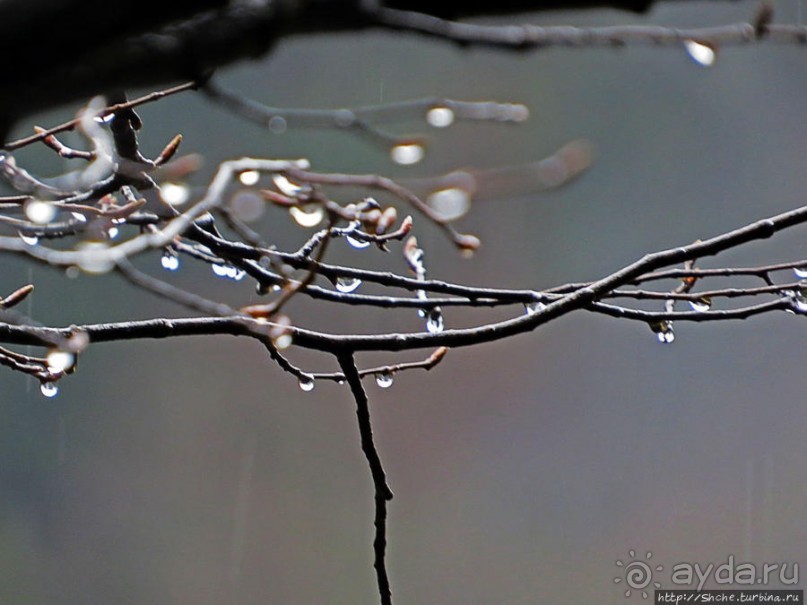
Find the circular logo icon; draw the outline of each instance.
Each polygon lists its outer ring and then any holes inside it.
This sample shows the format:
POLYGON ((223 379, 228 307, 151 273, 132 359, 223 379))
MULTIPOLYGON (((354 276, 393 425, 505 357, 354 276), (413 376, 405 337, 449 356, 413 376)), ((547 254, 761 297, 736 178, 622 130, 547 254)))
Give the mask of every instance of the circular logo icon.
POLYGON ((662 588, 660 582, 654 581, 653 576, 654 572, 658 572, 664 570, 662 565, 651 566, 652 552, 647 551, 643 560, 636 557, 636 550, 628 550, 629 560, 625 561, 618 559, 615 563, 622 571, 622 575, 614 578, 614 583, 617 584, 625 583, 626 587, 624 594, 625 598, 630 598, 635 590, 643 599, 647 599, 649 595, 646 589, 651 585, 656 589, 662 588))

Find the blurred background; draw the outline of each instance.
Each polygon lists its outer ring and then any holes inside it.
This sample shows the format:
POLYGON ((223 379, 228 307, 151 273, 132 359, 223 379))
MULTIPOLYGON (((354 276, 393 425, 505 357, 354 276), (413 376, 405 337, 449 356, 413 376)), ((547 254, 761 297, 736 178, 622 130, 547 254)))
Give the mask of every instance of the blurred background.
MULTIPOLYGON (((745 322, 677 325, 675 343, 663 346, 646 326, 580 312, 512 340, 451 352, 435 371, 402 373, 388 390, 367 381, 379 450, 396 497, 390 504, 388 562, 396 604, 492 605, 642 602, 641 594, 624 597, 624 564, 651 551, 657 582, 671 588, 670 569, 677 562, 806 562, 807 547, 807 460, 803 318, 775 313, 745 322)), ((461 168, 489 169, 539 160, 572 140, 586 139, 596 150, 593 167, 561 189, 537 192, 519 177, 502 184, 508 195, 477 197, 458 228, 480 236, 484 244, 472 260, 463 259, 431 224, 415 221, 431 278, 479 285, 538 289, 606 275, 649 251, 689 243, 804 204, 807 185, 807 64, 803 47, 766 44, 724 48, 711 68, 696 64, 682 48, 550 49, 522 54, 459 48, 414 36, 367 32, 286 40, 266 60, 242 63, 219 74, 221 82, 273 106, 339 108, 433 96, 524 103, 531 118, 520 124, 458 123, 438 131, 423 120, 402 123, 399 133, 429 133, 425 159, 412 166, 395 165, 386 150, 344 130, 289 129, 279 135, 258 129, 189 93, 141 108, 143 149, 154 156, 176 132, 184 135, 182 150, 205 156, 194 184, 203 186, 221 160, 238 157, 309 157, 315 169, 418 178, 461 168)), ((82 355, 79 372, 61 381, 58 397, 45 399, 36 382, 3 370, 0 380, 0 604, 56 603, 267 604, 349 604, 378 602, 372 563, 372 484, 359 444, 352 401, 345 387, 318 383, 310 394, 271 363, 262 347, 245 339, 210 337, 93 345, 82 355)), ((51 326, 188 314, 180 308, 137 291, 114 275, 68 278, 60 271, 4 257, 0 284, 4 293, 30 281, 37 289, 22 311, 51 326)), ((653 24, 688 27, 748 20, 755 2, 663 2, 644 17, 608 11, 522 15, 509 20, 547 24, 653 24)), ((423 329, 415 314, 369 312, 295 300, 288 313, 301 324, 346 333, 423 329)), ((158 253, 137 258, 138 267, 203 294, 240 305, 259 300, 251 284, 213 277, 209 268, 185 260, 176 275, 162 270, 158 253)), ((701 267, 767 263, 807 257, 803 231, 795 231, 701 263, 701 267)), ((275 242, 294 250, 307 236, 282 211, 270 209, 259 224, 275 242)), ((401 257, 334 246, 332 259, 405 272, 401 257)), ((17 155, 30 170, 57 174, 65 167, 38 149, 17 155)), ((506 313, 445 311, 447 327, 474 325, 506 313)), ((289 356, 312 372, 333 369, 333 360, 292 350, 289 356)), ((795 24, 807 5, 780 0, 776 20, 795 24)), ((75 113, 72 106, 30 122, 51 126, 75 113)), ((363 367, 404 359, 389 355, 363 355, 363 367)))

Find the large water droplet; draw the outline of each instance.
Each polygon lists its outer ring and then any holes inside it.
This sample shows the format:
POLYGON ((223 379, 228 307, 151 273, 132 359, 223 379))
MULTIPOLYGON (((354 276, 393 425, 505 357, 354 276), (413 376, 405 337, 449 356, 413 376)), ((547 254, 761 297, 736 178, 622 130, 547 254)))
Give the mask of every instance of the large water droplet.
POLYGON ((361 285, 362 281, 356 278, 348 278, 338 277, 335 285, 336 289, 340 292, 345 293, 350 293, 355 291, 361 285))
POLYGON ((713 65, 716 59, 716 50, 713 45, 689 39, 684 41, 684 47, 691 58, 700 65, 707 67, 713 65))
POLYGON ((434 334, 441 333, 444 329, 444 321, 442 313, 439 307, 434 307, 428 314, 426 324, 426 328, 429 333, 434 334))
POLYGON ((697 299, 689 301, 689 304, 693 311, 702 312, 706 312, 710 310, 712 305, 712 301, 710 297, 701 297, 697 299))
POLYGON ((30 221, 39 224, 47 224, 55 218, 58 209, 55 205, 39 200, 30 200, 25 203, 24 210, 27 217, 30 221))
POLYGON ((230 268, 226 265, 216 264, 212 264, 211 268, 214 274, 220 277, 229 277, 230 272, 230 268))
POLYGON ((110 239, 114 239, 118 236, 120 232, 118 228, 113 226, 107 231, 107 235, 110 239))
POLYGON ((180 262, 177 255, 166 252, 161 258, 161 264, 164 269, 171 271, 175 271, 179 268, 180 262))
POLYGON ((665 332, 659 332, 657 336, 659 342, 666 344, 672 343, 675 338, 674 332, 671 329, 665 332))
POLYGON ((278 336, 272 341, 277 350, 283 350, 287 349, 291 346, 293 342, 293 338, 291 334, 282 334, 278 336))
POLYGON ((87 242, 82 244, 77 264, 80 269, 87 273, 94 274, 101 274, 109 272, 115 267, 115 263, 108 255, 108 248, 105 244, 98 242, 87 242))
POLYGON ((289 207, 289 213, 300 226, 307 227, 314 227, 320 224, 324 217, 324 212, 321 206, 315 205, 306 210, 296 206, 289 207))
POLYGON ((252 186, 258 183, 260 179, 260 172, 256 170, 248 170, 240 173, 238 177, 241 183, 246 186, 252 186))
POLYGON ((525 303, 524 308, 525 306, 525 312, 528 316, 539 312, 546 308, 546 304, 540 301, 533 301, 535 302, 525 303))
POLYGON ((807 292, 803 291, 798 291, 793 299, 794 305, 799 312, 803 313, 807 313, 807 292))
POLYGON ((393 385, 394 379, 392 373, 388 371, 384 371, 376 375, 376 382, 379 387, 384 388, 388 388, 393 385))
POLYGON ((672 343, 675 338, 672 321, 666 320, 665 321, 655 322, 649 324, 650 329, 655 333, 659 342, 666 344, 672 343))
POLYGON ((40 390, 43 396, 48 398, 52 398, 56 396, 59 392, 59 388, 57 384, 53 382, 43 382, 40 386, 40 390))
POLYGON ((281 116, 273 116, 268 122, 268 126, 269 130, 275 134, 281 134, 286 131, 287 127, 287 123, 286 119, 281 116))
POLYGON ((795 276, 799 279, 807 279, 807 267, 798 267, 793 269, 795 276))
POLYGON ((300 377, 298 384, 300 389, 305 392, 311 392, 314 388, 314 380, 309 376, 300 377))
POLYGON ((427 113, 426 118, 428 123, 432 126, 438 128, 444 128, 453 124, 455 117, 453 110, 447 107, 432 107, 427 113))
POLYGON ((403 165, 412 165, 421 161, 425 154, 423 146, 418 143, 404 143, 393 146, 390 152, 391 159, 396 163, 403 165))
POLYGON ((165 183, 160 186, 159 191, 160 196, 164 201, 172 206, 179 206, 187 202, 190 196, 190 191, 188 187, 182 184, 170 183, 165 183))
POLYGON ((263 198, 253 190, 240 190, 233 195, 229 202, 229 207, 232 213, 242 222, 249 223, 256 221, 263 215, 266 209, 266 204, 263 198))
MULTIPOLYGON (((370 246, 371 242, 353 237, 350 234, 346 235, 346 240, 353 248, 358 249, 364 249, 370 246)), ((349 224, 348 229, 353 230, 360 228, 360 223, 358 221, 354 221, 349 224)))
POLYGON ((75 359, 74 354, 68 351, 64 351, 59 349, 54 349, 48 353, 46 358, 48 369, 51 373, 56 373, 63 372, 69 369, 73 366, 75 359))
POLYGON ((471 198, 469 194, 466 190, 456 187, 452 187, 433 192, 427 198, 427 203, 443 220, 454 220, 461 217, 468 212, 471 202, 471 198))
POLYGON ((286 176, 278 174, 273 176, 273 181, 278 190, 282 193, 290 197, 294 197, 303 191, 304 187, 290 181, 286 176))
POLYGON ((29 235, 24 234, 22 231, 19 231, 18 234, 20 238, 24 243, 28 245, 33 246, 37 244, 39 240, 37 236, 29 235))

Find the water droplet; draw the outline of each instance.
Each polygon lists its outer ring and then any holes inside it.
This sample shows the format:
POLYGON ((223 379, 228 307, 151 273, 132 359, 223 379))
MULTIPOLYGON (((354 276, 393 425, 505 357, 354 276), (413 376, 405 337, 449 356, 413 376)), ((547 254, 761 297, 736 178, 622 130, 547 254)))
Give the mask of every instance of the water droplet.
POLYGON ((344 293, 350 293, 355 291, 361 285, 362 281, 357 278, 348 278, 338 277, 335 286, 338 291, 344 293))
POLYGON ((180 262, 177 255, 166 252, 161 258, 161 264, 164 269, 171 271, 175 271, 179 268, 180 262))
POLYGON ((68 351, 64 351, 59 349, 54 349, 48 353, 46 360, 47 361, 48 369, 51 373, 58 373, 63 372, 71 368, 75 362, 75 358, 74 354, 68 351))
POLYGON ((220 277, 229 277, 230 273, 230 268, 226 265, 216 264, 212 264, 211 268, 214 274, 220 277))
POLYGON ((111 239, 115 239, 119 234, 119 229, 116 227, 111 227, 107 232, 108 237, 111 239))
POLYGON ((525 303, 524 308, 525 306, 525 312, 528 316, 539 312, 546 308, 546 304, 540 301, 534 301, 536 302, 525 303))
POLYGON ((286 119, 280 116, 273 116, 268 123, 268 127, 271 132, 275 134, 281 134, 286 131, 287 127, 287 123, 286 119))
POLYGON ((716 59, 716 50, 714 46, 710 44, 689 39, 684 41, 684 47, 691 58, 700 65, 707 67, 713 65, 716 59))
POLYGON ((173 206, 179 206, 187 202, 190 196, 190 191, 188 187, 182 184, 170 183, 165 183, 160 186, 159 191, 161 198, 167 203, 173 206))
POLYGON ((40 390, 43 396, 49 398, 53 398, 58 394, 59 390, 58 385, 53 382, 43 382, 40 386, 40 390))
POLYGON ((657 336, 659 342, 666 344, 672 343, 675 338, 674 332, 671 329, 665 332, 659 332, 657 336))
MULTIPOLYGON (((353 248, 358 249, 364 249, 370 246, 371 242, 356 238, 346 234, 346 240, 353 248)), ((348 229, 354 230, 358 228, 360 224, 357 220, 349 224, 348 229)))
POLYGON ((671 321, 665 320, 666 321, 655 322, 649 324, 650 329, 655 333, 659 342, 667 344, 672 343, 675 338, 673 330, 673 325, 671 321))
POLYGON ((799 279, 807 279, 807 267, 798 267, 793 269, 795 276, 799 279))
POLYGON ((702 297, 688 302, 693 311, 702 312, 706 312, 710 310, 712 305, 712 301, 710 297, 702 297))
POLYGON ((803 313, 807 313, 807 292, 802 290, 797 292, 793 300, 794 305, 799 312, 803 313))
POLYGON ((28 245, 33 246, 37 244, 39 240, 37 236, 31 235, 27 235, 20 231, 18 234, 20 238, 24 243, 28 245))
POLYGON ((296 206, 289 208, 289 213, 300 226, 307 227, 314 227, 320 224, 324 217, 324 212, 321 206, 315 205, 314 207, 310 206, 308 211, 296 206))
POLYGON ((76 212, 71 212, 71 217, 72 215, 73 219, 80 223, 85 223, 88 221, 87 220, 86 216, 80 213, 76 212))
POLYGON ((37 224, 46 224, 50 222, 55 218, 58 209, 55 205, 39 200, 30 200, 25 203, 24 210, 26 215, 29 220, 37 224))
POLYGON ((427 112, 426 119, 431 126, 438 128, 444 128, 449 126, 454 122, 455 118, 453 110, 447 107, 441 107, 434 107, 427 112))
POLYGON ((391 387, 394 381, 394 378, 391 372, 385 371, 376 375, 376 382, 379 387, 385 389, 391 387))
POLYGON ((290 197, 294 197, 304 191, 303 187, 289 180, 286 176, 279 174, 273 176, 273 181, 278 190, 282 193, 290 197))
POLYGON ((251 223, 259 219, 265 213, 266 205, 262 197, 252 190, 242 190, 235 193, 230 200, 229 205, 231 211, 241 221, 247 223, 251 223))
POLYGON ((412 165, 417 163, 422 160, 425 154, 425 150, 423 146, 418 143, 404 143, 393 146, 390 152, 391 159, 396 163, 402 165, 412 165))
POLYGON ((454 220, 461 217, 468 212, 471 202, 470 194, 466 190, 455 187, 434 191, 427 198, 426 203, 444 220, 454 220))
POLYGON ((94 274, 101 274, 109 272, 115 267, 115 263, 108 255, 108 248, 106 244, 98 242, 86 242, 80 245, 81 248, 77 264, 80 269, 87 273, 94 274))
POLYGON ((252 186, 258 183, 260 179, 260 172, 256 170, 248 170, 240 173, 238 177, 241 183, 246 186, 252 186))
POLYGON ((442 313, 439 307, 435 307, 429 312, 427 317, 426 328, 429 333, 434 334, 441 333, 444 329, 444 322, 442 313))
POLYGON ((301 376, 298 383, 300 389, 305 392, 311 392, 314 388, 314 380, 309 376, 301 376))
POLYGON ((277 350, 284 350, 288 348, 292 345, 293 339, 292 334, 281 334, 272 341, 277 350))

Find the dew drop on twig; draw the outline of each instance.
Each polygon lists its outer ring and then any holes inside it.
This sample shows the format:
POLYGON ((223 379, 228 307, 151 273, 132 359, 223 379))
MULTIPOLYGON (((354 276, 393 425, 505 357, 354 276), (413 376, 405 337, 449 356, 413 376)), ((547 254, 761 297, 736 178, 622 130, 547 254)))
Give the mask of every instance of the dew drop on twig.
POLYGON ((50 222, 56 217, 57 211, 57 207, 53 204, 38 200, 30 200, 25 203, 24 210, 26 215, 29 220, 37 224, 46 224, 50 222))
POLYGON ((105 244, 97 242, 87 242, 80 245, 80 253, 77 264, 80 269, 87 273, 94 274, 101 274, 109 272, 115 267, 115 263, 108 255, 108 248, 105 244))
POLYGON ((425 154, 425 149, 420 143, 402 143, 392 147, 390 151, 390 158, 396 163, 402 165, 412 165, 417 163, 422 160, 425 154))
POLYGON ((46 359, 49 372, 56 373, 63 372, 71 368, 74 364, 75 360, 75 356, 73 353, 59 349, 54 349, 48 353, 46 359))
POLYGON ((441 333, 444 329, 444 321, 442 313, 439 307, 434 307, 428 314, 426 324, 426 328, 429 333, 434 334, 441 333))
POLYGON ((524 308, 525 306, 525 312, 528 316, 539 312, 546 308, 546 306, 543 302, 539 301, 533 301, 535 302, 525 303, 524 308))
POLYGON ((435 191, 428 196, 426 202, 441 219, 449 221, 457 219, 467 213, 471 204, 471 198, 467 190, 456 187, 451 187, 435 191))
POLYGON ((364 249, 370 246, 371 242, 351 236, 350 233, 358 229, 362 224, 358 221, 352 221, 347 228, 348 231, 346 236, 346 240, 350 246, 356 249, 364 249))
POLYGON ((377 385, 381 388, 388 388, 393 385, 394 379, 392 373, 388 371, 384 371, 376 375, 376 381, 377 385))
POLYGON ((335 286, 338 291, 344 293, 349 293, 353 292, 358 289, 362 282, 359 278, 347 278, 339 277, 336 281, 335 286))
POLYGON ((713 65, 716 59, 716 48, 710 44, 690 39, 684 41, 684 47, 691 58, 697 63, 702 66, 708 67, 713 65))
POLYGON ((37 244, 39 240, 37 236, 29 235, 24 234, 22 231, 19 231, 18 234, 20 238, 24 243, 28 245, 33 246, 37 244))
POLYGON ((793 269, 793 271, 795 275, 798 279, 807 279, 807 267, 798 267, 793 269))
POLYGON ((248 170, 241 172, 238 176, 239 180, 243 185, 247 186, 251 186, 257 184, 260 179, 260 172, 256 170, 248 170))
POLYGON ((172 206, 179 206, 187 202, 190 196, 190 191, 188 187, 182 184, 170 183, 165 183, 160 186, 159 191, 160 196, 164 201, 172 206))
POLYGON ((305 392, 311 392, 314 388, 314 382, 313 378, 306 376, 302 376, 299 380, 298 384, 300 389, 305 392))
POLYGON ((707 297, 701 297, 697 299, 689 301, 689 304, 693 311, 702 312, 706 312, 710 310, 712 305, 711 298, 707 297))
POLYGON ((59 392, 59 388, 57 384, 53 382, 43 382, 40 386, 40 390, 43 396, 48 398, 52 398, 56 396, 59 392))
POLYGON ((293 206, 288 210, 293 219, 302 227, 314 227, 320 224, 324 217, 323 209, 319 206, 315 206, 309 210, 305 210, 297 206, 293 206))
POLYGON ((304 191, 304 187, 292 182, 285 176, 281 174, 273 175, 273 181, 278 190, 282 193, 290 197, 294 197, 304 191))
POLYGON ((436 128, 444 128, 453 124, 455 117, 453 110, 447 107, 441 106, 431 108, 427 113, 426 118, 428 124, 436 128))
POLYGON ((178 270, 180 263, 178 256, 167 252, 161 257, 161 264, 163 268, 170 271, 174 271, 178 270))
POLYGON ((212 272, 216 275, 220 277, 229 277, 229 267, 226 265, 217 264, 213 264, 211 267, 212 272))

